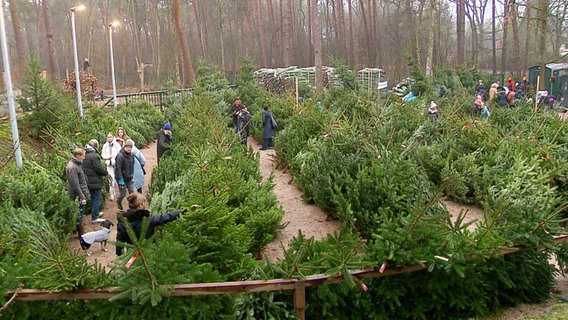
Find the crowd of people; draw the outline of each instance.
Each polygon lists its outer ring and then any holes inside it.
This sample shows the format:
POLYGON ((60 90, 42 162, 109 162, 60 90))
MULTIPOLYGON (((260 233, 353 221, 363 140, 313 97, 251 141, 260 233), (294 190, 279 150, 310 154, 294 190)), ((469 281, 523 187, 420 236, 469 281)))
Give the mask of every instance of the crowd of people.
MULTIPOLYGON (((110 132, 106 134, 106 141, 99 150, 99 143, 96 139, 92 139, 82 148, 76 148, 66 167, 68 194, 73 201, 78 201, 79 205, 77 220, 77 232, 81 234, 83 220, 87 206, 87 202, 91 201, 91 223, 102 223, 104 214, 101 210, 104 188, 108 185, 107 198, 111 201, 115 201, 119 210, 117 242, 132 243, 127 231, 126 223, 130 224, 138 238, 140 237, 141 227, 144 218, 150 218, 150 227, 146 234, 147 238, 151 236, 155 227, 174 220, 179 216, 180 212, 176 211, 161 215, 151 216, 147 209, 145 197, 142 193, 144 182, 146 159, 122 126, 118 127, 115 133, 110 132), (126 197, 128 206, 124 212, 123 202, 126 197)), ((242 144, 246 146, 250 130, 254 127, 251 115, 246 105, 237 99, 230 108, 229 114, 232 118, 234 131, 239 135, 242 144)), ((263 129, 263 140, 261 150, 266 150, 274 147, 273 135, 277 122, 268 107, 264 107, 262 119, 263 129)), ((173 143, 171 123, 165 123, 156 134, 157 142, 157 163, 169 151, 173 143)), ((117 245, 116 253, 120 256, 124 245, 117 245)))
MULTIPOLYGON (((509 108, 521 107, 532 101, 532 97, 534 93, 526 76, 522 76, 522 81, 515 83, 511 77, 508 77, 504 86, 499 81, 493 82, 488 89, 482 80, 478 80, 475 90, 475 97, 471 111, 471 115, 476 116, 481 116, 485 122, 490 116, 492 107, 509 108)), ((549 111, 553 110, 555 102, 555 98, 546 91, 539 92, 537 103, 538 108, 544 108, 549 111)), ((440 115, 440 111, 436 103, 432 101, 428 110, 428 115, 430 120, 434 121, 438 119, 440 115)), ((445 88, 441 86, 438 97, 440 99, 445 97, 447 93, 445 88)))
MULTIPOLYGON (((77 220, 77 231, 80 232, 88 201, 90 201, 91 209, 91 223, 100 223, 105 220, 101 218, 104 214, 101 210, 104 186, 108 185, 107 198, 116 203, 119 210, 123 210, 123 201, 127 194, 136 194, 142 196, 142 191, 145 181, 145 170, 146 160, 143 153, 135 146, 135 142, 129 137, 124 128, 119 127, 115 133, 109 132, 106 136, 106 141, 99 152, 99 143, 96 139, 92 139, 82 148, 77 148, 73 151, 73 155, 66 165, 66 173, 68 192, 69 197, 74 201, 78 201, 79 205, 77 220), (107 185, 104 180, 108 179, 107 185)), ((172 136, 172 126, 167 122, 157 134, 159 145, 157 153, 158 160, 165 155, 169 150, 173 141, 172 136)))
MULTIPOLYGON (((250 129, 255 127, 254 126, 251 115, 246 105, 242 103, 240 99, 236 99, 229 109, 229 115, 232 119, 233 127, 234 131, 239 135, 242 144, 246 146, 250 133, 250 129)), ((263 128, 263 137, 261 150, 265 150, 274 148, 274 140, 273 142, 274 130, 277 126, 277 122, 269 109, 265 105, 263 112, 262 122, 263 128)))

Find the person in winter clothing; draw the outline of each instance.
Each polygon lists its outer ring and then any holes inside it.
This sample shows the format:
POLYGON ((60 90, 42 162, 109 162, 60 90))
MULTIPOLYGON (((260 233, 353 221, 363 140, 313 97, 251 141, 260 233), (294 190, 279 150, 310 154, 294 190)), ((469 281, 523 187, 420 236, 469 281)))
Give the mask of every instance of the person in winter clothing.
POLYGON ((516 107, 515 106, 515 98, 516 92, 514 91, 510 91, 507 95, 508 104, 510 108, 516 107))
POLYGON ((165 123, 163 127, 157 132, 157 161, 159 165, 160 158, 170 149, 171 145, 173 142, 172 131, 172 127, 170 123, 165 123))
POLYGON ((118 217, 116 245, 116 254, 121 256, 124 244, 134 244, 128 233, 126 223, 128 223, 133 230, 137 238, 140 239, 142 235, 142 231, 145 218, 149 218, 149 224, 144 237, 145 239, 149 239, 154 233, 156 227, 163 225, 176 219, 180 216, 180 211, 174 211, 166 214, 150 216, 150 212, 147 210, 146 199, 142 194, 136 192, 129 195, 127 199, 128 201, 129 209, 125 212, 121 212, 118 217))
POLYGON ((130 138, 123 143, 125 144, 117 156, 116 159, 115 177, 119 187, 119 196, 117 200, 117 205, 119 210, 123 210, 122 201, 126 196, 127 189, 130 194, 136 191, 133 179, 134 173, 134 165, 135 159, 131 152, 134 145, 133 141, 130 138))
POLYGON ((249 133, 249 129, 252 125, 252 118, 246 106, 244 106, 241 110, 238 115, 237 123, 238 127, 238 131, 240 135, 241 139, 241 143, 246 146, 249 133))
POLYGON ((507 86, 510 92, 511 91, 515 91, 515 85, 511 77, 509 77, 507 81, 507 86))
POLYGON ((122 127, 118 127, 116 134, 116 138, 119 139, 123 139, 121 140, 125 141, 131 138, 129 136, 128 133, 127 135, 124 128, 122 127))
POLYGON ((135 187, 138 193, 142 193, 142 189, 144 185, 145 181, 144 174, 145 176, 144 167, 146 163, 146 160, 142 152, 136 147, 134 142, 131 153, 135 160, 134 163, 134 172, 133 179, 135 187))
POLYGON ((115 200, 115 169, 116 157, 122 148, 112 133, 107 133, 106 141, 102 148, 101 155, 105 162, 107 171, 110 178, 109 181, 109 190, 110 200, 113 201, 115 200))
POLYGON ((229 115, 232 117, 234 130, 237 132, 239 131, 238 124, 238 115, 242 109, 246 107, 244 104, 242 104, 241 100, 237 99, 231 106, 229 110, 229 115))
POLYGON ((508 107, 508 101, 507 92, 506 90, 502 90, 498 93, 497 98, 497 102, 500 107, 508 107))
POLYGON ((99 212, 102 201, 102 189, 104 185, 103 180, 108 174, 107 170, 102 165, 100 156, 97 151, 99 144, 97 140, 91 139, 85 147, 86 154, 82 164, 83 170, 86 176, 89 192, 91 196, 91 222, 101 222, 105 220, 98 218, 103 214, 99 212))
POLYGON ((482 106, 481 113, 482 119, 483 121, 487 121, 490 115, 490 111, 488 107, 485 103, 482 102, 482 106))
POLYGON ((488 102, 489 104, 493 102, 493 101, 496 97, 498 93, 498 85, 497 83, 493 83, 490 88, 489 91, 489 97, 488 102))
POLYGON ((85 210, 87 201, 90 195, 85 174, 82 168, 82 163, 85 158, 85 150, 82 148, 76 148, 73 152, 73 156, 67 164, 65 170, 67 179, 68 193, 69 197, 74 201, 79 200, 79 215, 77 219, 77 225, 81 224, 85 210))
POLYGON ((478 84, 476 87, 476 94, 478 95, 482 95, 486 92, 486 88, 481 79, 480 81, 479 79, 478 84))
POLYGON ((476 115, 480 115, 484 104, 482 98, 481 100, 481 96, 478 95, 474 103, 471 114, 474 116, 476 115))
POLYGON ((264 108, 262 121, 263 125, 263 139, 262 146, 260 150, 265 150, 269 148, 273 148, 274 146, 273 135, 274 137, 274 128, 276 123, 270 110, 265 106, 264 108))
POLYGON ((437 105, 434 101, 431 101, 430 108, 429 106, 428 113, 429 118, 432 122, 436 121, 439 118, 440 112, 437 105))

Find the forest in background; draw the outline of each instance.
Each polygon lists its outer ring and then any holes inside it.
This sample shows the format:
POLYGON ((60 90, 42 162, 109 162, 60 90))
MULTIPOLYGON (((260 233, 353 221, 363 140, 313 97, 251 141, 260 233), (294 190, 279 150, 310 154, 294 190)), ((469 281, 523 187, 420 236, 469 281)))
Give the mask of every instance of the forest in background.
POLYGON ((89 0, 79 3, 74 0, 8 0, 5 15, 10 61, 16 83, 22 68, 31 58, 40 60, 53 80, 63 80, 74 68, 72 43, 71 8, 83 3, 87 10, 75 13, 78 54, 80 64, 85 57, 90 60, 91 71, 101 87, 109 87, 111 82, 109 39, 110 23, 118 20, 121 26, 112 28, 117 88, 162 89, 169 80, 179 87, 188 87, 194 82, 196 69, 203 63, 215 65, 231 80, 245 57, 251 57, 257 67, 271 67, 329 65, 339 62, 353 69, 380 67, 386 70, 392 80, 407 76, 407 57, 413 58, 430 78, 438 67, 466 66, 519 77, 525 73, 528 67, 560 59, 561 46, 568 42, 565 35, 568 28, 567 9, 563 0, 403 0, 243 0, 237 1, 215 0, 89 0), (140 88, 142 73, 147 88, 140 88))

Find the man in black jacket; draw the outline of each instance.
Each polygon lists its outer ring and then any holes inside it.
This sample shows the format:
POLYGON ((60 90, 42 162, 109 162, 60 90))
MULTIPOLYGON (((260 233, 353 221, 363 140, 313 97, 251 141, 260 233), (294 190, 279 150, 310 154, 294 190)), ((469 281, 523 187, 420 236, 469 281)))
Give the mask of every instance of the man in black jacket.
POLYGON ((86 176, 88 189, 91 196, 91 222, 101 222, 105 220, 99 218, 104 213, 99 212, 102 201, 102 189, 104 185, 103 180, 108 174, 107 170, 103 166, 101 162, 101 158, 97 150, 99 145, 98 141, 92 138, 85 147, 86 154, 82 164, 83 170, 86 176))
POLYGON ((119 188, 119 196, 117 199, 117 205, 119 210, 123 210, 122 201, 126 196, 126 189, 130 194, 136 191, 135 185, 133 179, 134 171, 134 167, 135 157, 131 154, 134 143, 131 139, 127 139, 124 143, 123 147, 116 157, 115 168, 115 178, 118 184, 119 188))
POLYGON ((169 151, 170 147, 173 142, 172 131, 172 127, 170 123, 166 123, 157 133, 157 159, 158 165, 162 155, 168 151, 169 151))

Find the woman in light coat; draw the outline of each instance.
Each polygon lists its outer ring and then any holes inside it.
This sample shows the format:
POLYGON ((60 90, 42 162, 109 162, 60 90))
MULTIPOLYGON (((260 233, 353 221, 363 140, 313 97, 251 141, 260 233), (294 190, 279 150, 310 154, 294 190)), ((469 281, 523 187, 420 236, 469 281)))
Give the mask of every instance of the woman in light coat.
POLYGON ((135 157, 134 165, 134 169, 133 180, 137 192, 142 193, 142 189, 145 183, 144 176, 144 172, 143 167, 145 166, 146 160, 142 152, 134 145, 132 148, 131 154, 135 157))
POLYGON ((114 202, 115 196, 115 160, 122 147, 117 141, 112 133, 108 133, 106 138, 106 142, 103 146, 101 152, 101 156, 105 161, 107 168, 108 173, 110 177, 109 184, 109 188, 110 200, 114 202))

